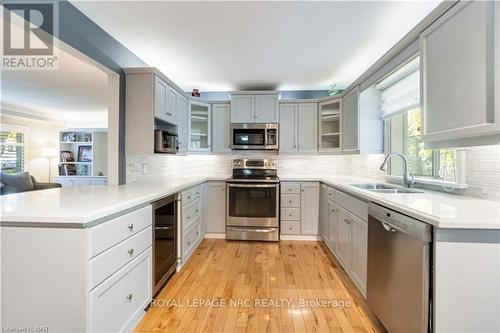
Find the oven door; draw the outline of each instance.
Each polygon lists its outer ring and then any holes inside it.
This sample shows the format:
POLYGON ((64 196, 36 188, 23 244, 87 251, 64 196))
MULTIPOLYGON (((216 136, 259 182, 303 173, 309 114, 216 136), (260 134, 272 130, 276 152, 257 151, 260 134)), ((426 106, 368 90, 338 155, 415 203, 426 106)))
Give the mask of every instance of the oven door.
POLYGON ((227 214, 226 225, 231 226, 273 227, 278 228, 279 201, 279 183, 268 184, 258 183, 227 183, 227 214))

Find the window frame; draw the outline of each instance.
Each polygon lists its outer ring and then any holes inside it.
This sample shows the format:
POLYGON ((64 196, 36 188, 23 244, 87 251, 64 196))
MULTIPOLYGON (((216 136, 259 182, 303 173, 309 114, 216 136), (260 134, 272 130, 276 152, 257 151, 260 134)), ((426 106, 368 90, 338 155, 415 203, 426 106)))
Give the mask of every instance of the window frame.
MULTIPOLYGON (((457 149, 455 157, 456 169, 456 181, 447 181, 443 180, 439 177, 440 165, 440 149, 433 149, 432 154, 432 176, 429 177, 425 176, 415 176, 414 180, 418 183, 434 185, 452 186, 456 188, 467 188, 465 181, 465 152, 457 149)), ((384 119, 384 153, 387 154, 391 153, 391 143, 392 131, 391 122, 394 116, 384 119)), ((403 113, 403 154, 407 156, 408 122, 408 112, 403 113)), ((394 175, 392 173, 391 161, 389 159, 387 169, 387 177, 395 180, 399 180, 403 178, 402 176, 394 175)))
POLYGON ((24 126, 8 124, 1 123, 3 124, 0 124, 0 131, 9 131, 22 133, 24 136, 24 143, 20 144, 17 143, 13 144, 0 143, 0 146, 21 146, 24 148, 23 163, 23 170, 19 172, 29 172, 28 157, 28 128, 24 126))

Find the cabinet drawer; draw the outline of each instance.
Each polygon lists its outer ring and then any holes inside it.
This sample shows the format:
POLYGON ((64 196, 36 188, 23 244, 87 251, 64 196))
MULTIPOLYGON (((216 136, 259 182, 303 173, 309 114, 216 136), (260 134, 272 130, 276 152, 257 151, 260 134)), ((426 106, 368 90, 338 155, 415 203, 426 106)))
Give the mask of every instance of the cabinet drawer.
POLYGON ((89 263, 89 290, 93 289, 96 286, 135 258, 152 245, 152 228, 149 227, 136 234, 101 254, 93 258, 89 263))
POLYGON ((344 193, 336 190, 334 192, 335 202, 357 216, 366 221, 368 220, 368 203, 365 202, 344 193))
POLYGON ((281 211, 281 219, 283 220, 300 221, 301 216, 300 212, 300 208, 282 208, 281 211))
POLYGON ((333 188, 329 187, 327 187, 326 190, 326 195, 328 200, 335 201, 335 190, 333 188))
POLYGON ((201 201, 200 199, 196 199, 189 204, 183 207, 182 210, 182 225, 183 231, 187 230, 193 222, 194 221, 199 217, 200 217, 201 205, 201 201))
POLYGON ((193 248, 197 245, 199 240, 201 236, 200 227, 200 221, 199 217, 185 233, 184 231, 183 237, 183 241, 182 246, 183 250, 182 254, 183 260, 187 259, 187 256, 192 252, 193 248))
POLYGON ((182 205, 184 206, 190 203, 200 197, 201 190, 199 185, 190 188, 182 192, 181 195, 182 205))
POLYGON ((150 204, 147 207, 141 208, 98 225, 89 229, 88 240, 88 257, 89 259, 106 250, 125 239, 137 233, 152 224, 152 208, 150 204))
POLYGON ((286 235, 300 235, 300 222, 298 221, 281 221, 281 234, 286 235))
POLYGON ((290 183, 286 182, 281 184, 281 188, 282 194, 288 194, 286 193, 293 194, 299 194, 300 192, 300 183, 290 183))
POLYGON ((300 207, 300 194, 283 194, 281 197, 281 207, 300 207))
POLYGON ((151 299, 152 276, 151 275, 151 250, 149 249, 131 262, 111 278, 89 293, 89 332, 114 332, 131 331, 135 322, 151 299))

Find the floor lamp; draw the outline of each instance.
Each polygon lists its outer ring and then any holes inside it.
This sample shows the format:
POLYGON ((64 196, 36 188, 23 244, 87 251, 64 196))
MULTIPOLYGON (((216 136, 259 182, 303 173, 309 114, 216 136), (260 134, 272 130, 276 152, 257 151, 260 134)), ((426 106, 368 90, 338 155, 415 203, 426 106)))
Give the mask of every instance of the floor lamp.
POLYGON ((42 155, 43 157, 47 157, 49 161, 49 176, 48 181, 51 182, 51 160, 52 158, 57 156, 58 154, 57 149, 52 147, 42 148, 42 155))

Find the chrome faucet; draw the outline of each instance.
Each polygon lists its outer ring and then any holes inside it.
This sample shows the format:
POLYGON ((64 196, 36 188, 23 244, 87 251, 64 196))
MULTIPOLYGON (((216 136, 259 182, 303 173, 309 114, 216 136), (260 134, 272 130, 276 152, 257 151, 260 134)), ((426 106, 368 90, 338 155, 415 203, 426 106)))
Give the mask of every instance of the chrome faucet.
POLYGON ((408 171, 408 161, 405 155, 401 153, 397 152, 394 152, 387 155, 386 156, 383 162, 380 167, 380 170, 385 171, 386 171, 386 166, 388 162, 389 159, 394 156, 398 156, 402 158, 403 160, 403 184, 409 188, 416 183, 413 174, 410 175, 408 171))

